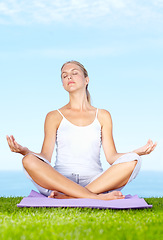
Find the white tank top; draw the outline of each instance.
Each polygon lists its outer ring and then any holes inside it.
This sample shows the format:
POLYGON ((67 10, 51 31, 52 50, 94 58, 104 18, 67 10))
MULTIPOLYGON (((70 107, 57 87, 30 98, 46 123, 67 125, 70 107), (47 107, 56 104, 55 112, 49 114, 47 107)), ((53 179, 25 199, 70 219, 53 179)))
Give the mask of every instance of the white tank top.
POLYGON ((57 131, 56 140, 56 158, 55 169, 62 174, 66 176, 73 173, 77 173, 81 176, 93 176, 103 171, 101 164, 100 158, 101 140, 101 126, 97 118, 98 110, 97 108, 95 120, 90 124, 86 126, 78 126, 73 124, 64 117, 62 113, 58 110, 63 118, 61 122, 57 131))

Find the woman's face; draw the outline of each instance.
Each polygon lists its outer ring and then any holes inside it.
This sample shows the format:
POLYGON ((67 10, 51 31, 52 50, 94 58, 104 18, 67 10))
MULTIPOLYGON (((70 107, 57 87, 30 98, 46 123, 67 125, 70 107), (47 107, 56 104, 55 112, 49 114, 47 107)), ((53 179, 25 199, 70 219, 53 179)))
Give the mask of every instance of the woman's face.
POLYGON ((87 77, 85 78, 84 74, 81 68, 77 65, 73 63, 68 63, 63 67, 61 75, 63 86, 66 91, 71 92, 80 88, 84 88, 85 90, 87 83, 88 85, 89 78, 87 77))

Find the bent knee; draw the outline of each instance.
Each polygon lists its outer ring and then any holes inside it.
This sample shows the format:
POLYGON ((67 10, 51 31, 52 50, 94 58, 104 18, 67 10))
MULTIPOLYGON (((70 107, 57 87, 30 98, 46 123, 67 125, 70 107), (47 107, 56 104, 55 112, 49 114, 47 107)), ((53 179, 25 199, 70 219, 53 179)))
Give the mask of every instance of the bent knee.
POLYGON ((128 163, 130 164, 130 165, 133 169, 133 171, 136 166, 138 162, 138 160, 134 160, 128 163))
POLYGON ((26 155, 24 158, 23 156, 22 162, 23 166, 26 170, 30 168, 34 165, 34 160, 35 156, 33 154, 30 154, 26 155))

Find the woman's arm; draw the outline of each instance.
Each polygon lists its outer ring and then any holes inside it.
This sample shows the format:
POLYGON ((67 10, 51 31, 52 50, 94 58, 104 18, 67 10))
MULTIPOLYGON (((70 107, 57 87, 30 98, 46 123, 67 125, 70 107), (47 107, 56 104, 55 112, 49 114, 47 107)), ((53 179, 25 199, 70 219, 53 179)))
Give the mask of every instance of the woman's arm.
MULTIPOLYGON (((57 111, 53 111, 49 113, 48 113, 45 120, 44 129, 44 139, 42 148, 41 153, 37 153, 37 155, 41 156, 48 160, 50 163, 53 152, 56 138, 56 132, 61 120, 60 117, 60 116, 57 111)), ((6 135, 7 141, 11 151, 14 152, 22 154, 24 156, 30 153, 35 153, 31 151, 26 147, 24 147, 17 143, 14 137, 11 135, 10 137, 6 135)))
POLYGON ((107 111, 102 109, 98 111, 98 116, 101 126, 101 130, 102 144, 104 152, 106 159, 109 164, 112 164, 116 159, 114 161, 114 159, 118 153, 117 153, 113 137, 112 132, 112 121, 110 113, 107 111))
MULTIPOLYGON (((106 159, 107 160, 109 164, 113 164, 119 157, 125 154, 126 153, 118 153, 116 150, 115 144, 113 139, 112 128, 112 121, 111 116, 109 112, 105 110, 100 110, 99 113, 99 120, 101 124, 102 132, 102 144, 106 159)), ((140 148, 133 151, 131 152, 134 152, 138 154, 139 155, 143 155, 151 153, 155 148, 157 144, 158 143, 153 144, 152 140, 148 140, 147 144, 144 146, 140 148)))
POLYGON ((44 131, 44 138, 43 145, 41 151, 41 156, 42 156, 48 160, 50 163, 51 161, 51 160, 55 144, 56 138, 56 136, 57 130, 60 124, 62 118, 58 112, 59 111, 53 111, 49 113, 48 113, 45 120, 44 131))

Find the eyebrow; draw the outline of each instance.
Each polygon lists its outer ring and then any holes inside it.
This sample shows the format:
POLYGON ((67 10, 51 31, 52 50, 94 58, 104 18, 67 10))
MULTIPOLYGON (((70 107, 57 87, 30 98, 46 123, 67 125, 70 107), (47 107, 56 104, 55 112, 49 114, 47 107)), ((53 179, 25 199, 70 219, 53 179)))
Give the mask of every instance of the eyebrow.
MULTIPOLYGON (((70 70, 72 71, 77 70, 78 71, 80 70, 75 68, 70 70)), ((68 73, 66 72, 62 72, 62 74, 61 75, 65 73, 68 73)))

